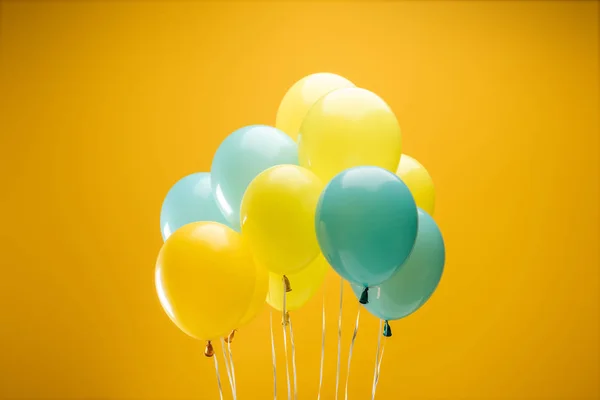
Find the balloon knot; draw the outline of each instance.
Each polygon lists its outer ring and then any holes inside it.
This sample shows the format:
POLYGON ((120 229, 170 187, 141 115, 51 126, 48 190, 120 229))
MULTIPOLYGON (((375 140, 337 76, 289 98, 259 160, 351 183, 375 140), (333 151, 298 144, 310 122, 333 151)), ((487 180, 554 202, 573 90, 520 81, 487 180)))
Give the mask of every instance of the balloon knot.
POLYGON ((390 326, 388 320, 385 320, 383 332, 383 336, 386 337, 391 337, 392 335, 392 331, 390 326))
POLYGON ((287 326, 289 323, 290 319, 289 312, 287 312, 283 315, 282 324, 283 326, 287 326))
POLYGON ((288 293, 292 291, 291 285, 289 280, 286 275, 283 275, 283 279, 285 287, 285 292, 288 293))
POLYGON ((234 330, 232 330, 230 334, 224 339, 226 343, 231 343, 233 342, 236 330, 235 328, 234 330))
POLYGON ((211 341, 207 341, 207 343, 204 351, 204 355, 207 357, 213 357, 214 353, 214 350, 211 341))
POLYGON ((367 287, 365 287, 361 295, 359 300, 360 304, 368 304, 368 292, 369 288, 367 287))

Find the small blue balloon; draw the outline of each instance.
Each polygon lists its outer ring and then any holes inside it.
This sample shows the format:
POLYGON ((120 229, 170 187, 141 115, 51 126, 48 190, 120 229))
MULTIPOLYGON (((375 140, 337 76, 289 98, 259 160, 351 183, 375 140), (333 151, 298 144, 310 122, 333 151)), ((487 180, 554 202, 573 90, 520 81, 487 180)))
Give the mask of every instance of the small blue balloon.
POLYGON ((222 213, 231 225, 239 231, 241 226, 240 215, 240 210, 242 199, 247 187, 254 178, 263 171, 276 165, 287 164, 298 165, 298 151, 297 144, 285 133, 273 127, 262 125, 252 125, 237 130, 228 136, 221 144, 214 156, 211 168, 212 186, 216 201, 222 213))
POLYGON ((164 241, 174 232, 181 227, 192 222, 203 221, 207 221, 218 222, 230 226, 218 207, 212 193, 211 184, 211 177, 209 173, 203 172, 199 172, 187 176, 179 180, 168 192, 163 202, 161 211, 160 220, 161 233, 164 241))
MULTIPOLYGON (((383 320, 395 320, 403 318, 418 310, 433 294, 439 283, 444 269, 445 259, 445 248, 442 235, 437 225, 431 216, 419 209, 418 213, 419 219, 418 233, 414 249, 405 263, 392 277, 381 284, 369 290, 369 301, 365 306, 370 313, 383 320)), ((351 285, 357 298, 362 295, 363 289, 360 285, 351 285)))
POLYGON ((364 288, 382 283, 393 275, 408 257, 415 243, 418 221, 416 204, 408 187, 394 174, 380 167, 363 166, 345 170, 332 179, 322 193, 316 211, 316 228, 318 241, 322 252, 330 264, 343 278, 364 288))

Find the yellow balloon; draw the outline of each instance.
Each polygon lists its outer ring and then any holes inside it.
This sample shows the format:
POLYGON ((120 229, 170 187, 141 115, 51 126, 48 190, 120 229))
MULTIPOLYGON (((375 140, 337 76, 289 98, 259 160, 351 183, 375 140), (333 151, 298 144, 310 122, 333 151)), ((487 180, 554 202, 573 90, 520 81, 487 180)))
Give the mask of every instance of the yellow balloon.
MULTIPOLYGON (((290 285, 291 291, 286 294, 286 311, 293 311, 299 309, 315 295, 325 279, 329 265, 324 257, 321 253, 309 266, 296 273, 287 275, 290 285)), ((270 306, 279 311, 283 311, 283 298, 284 288, 282 275, 270 273, 269 282, 269 290, 267 298, 267 302, 270 306)))
POLYGON ((423 165, 413 158, 405 154, 402 154, 396 174, 409 188, 413 196, 417 206, 430 215, 433 216, 435 200, 435 190, 432 178, 423 165))
POLYGON ((401 154, 401 131, 398 121, 389 106, 377 95, 365 89, 357 88, 345 88, 332 91, 317 101, 307 114, 301 126, 302 137, 299 146, 299 157, 300 165, 310 169, 326 183, 336 175, 346 169, 357 166, 377 166, 395 173, 401 154))
POLYGON ((292 139, 297 140, 300 126, 307 112, 319 98, 336 89, 354 87, 356 86, 344 77, 330 73, 316 73, 307 76, 298 81, 287 91, 280 104, 276 118, 276 127, 289 135, 292 139))
POLYGON ((309 170, 293 165, 278 165, 265 170, 252 181, 247 188, 242 201, 241 214, 242 235, 247 241, 256 261, 272 272, 283 275, 299 271, 313 261, 320 252, 314 226, 316 206, 323 187, 322 182, 309 170))
POLYGON ((155 281, 157 293, 162 307, 171 319, 183 332, 197 339, 211 340, 226 336, 235 329, 247 310, 255 289, 257 269, 249 251, 245 246, 240 235, 225 225, 214 222, 196 222, 181 227, 168 238, 159 252, 155 270, 155 281))
POLYGON ((238 328, 242 327, 250 323, 260 312, 264 307, 269 288, 269 272, 259 264, 255 263, 257 270, 255 288, 252 299, 245 314, 238 325, 238 328))

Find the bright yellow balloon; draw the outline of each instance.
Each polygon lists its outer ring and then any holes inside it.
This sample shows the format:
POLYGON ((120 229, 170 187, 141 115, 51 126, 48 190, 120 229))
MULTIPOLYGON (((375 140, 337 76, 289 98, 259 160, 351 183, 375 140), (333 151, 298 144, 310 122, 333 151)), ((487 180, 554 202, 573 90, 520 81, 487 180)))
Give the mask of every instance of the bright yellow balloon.
POLYGON ((299 146, 299 157, 300 165, 310 169, 326 183, 336 175, 346 169, 357 166, 377 166, 395 173, 401 154, 401 131, 398 121, 389 106, 377 95, 365 89, 357 88, 345 88, 332 91, 317 101, 307 114, 301 126, 302 137, 299 146))
POLYGON ((181 227, 168 238, 159 252, 155 272, 155 281, 157 293, 162 307, 171 319, 183 332, 197 339, 211 340, 226 336, 236 328, 247 310, 255 289, 256 275, 256 266, 240 235, 226 226, 215 222, 196 222, 181 227))
POLYGON ((435 190, 432 178, 423 165, 413 158, 403 153, 396 173, 406 185, 407 185, 413 196, 417 206, 430 215, 433 216, 435 200, 435 190))
POLYGON ((298 81, 287 91, 280 104, 277 114, 275 127, 286 133, 297 142, 299 129, 302 122, 308 111, 319 98, 336 89, 354 87, 356 86, 344 77, 330 73, 316 73, 307 76, 298 81))
MULTIPOLYGON (((324 257, 321 253, 309 266, 296 273, 287 275, 290 284, 291 292, 286 293, 286 311, 293 311, 300 308, 314 296, 319 289, 325 279, 329 265, 324 257)), ((270 273, 269 282, 269 290, 267 298, 267 302, 270 306, 279 311, 283 311, 283 298, 284 288, 282 275, 270 273)))
POLYGON ((247 241, 256 261, 272 272, 283 275, 299 271, 313 261, 320 252, 314 227, 316 206, 323 187, 322 182, 309 170, 293 165, 278 165, 262 172, 248 185, 242 201, 241 212, 242 235, 247 241))
POLYGON ((238 329, 250 323, 260 312, 264 307, 269 288, 269 272, 259 264, 255 263, 257 271, 256 276, 255 287, 252 299, 245 314, 238 325, 238 329))

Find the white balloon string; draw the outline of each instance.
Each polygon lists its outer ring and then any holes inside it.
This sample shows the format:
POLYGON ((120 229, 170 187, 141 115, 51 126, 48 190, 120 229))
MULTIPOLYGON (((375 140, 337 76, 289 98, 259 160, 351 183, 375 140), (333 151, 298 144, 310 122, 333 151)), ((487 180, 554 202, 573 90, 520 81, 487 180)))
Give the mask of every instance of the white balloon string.
POLYGON ((338 344, 337 357, 336 380, 336 390, 335 399, 338 400, 339 386, 340 371, 341 351, 342 324, 343 299, 343 295, 344 281, 340 276, 340 303, 339 307, 338 328, 338 344))
POLYGON ((375 399, 375 392, 377 388, 378 382, 379 384, 380 371, 383 357, 385 348, 385 345, 387 338, 384 338, 382 345, 381 352, 378 363, 377 368, 377 373, 375 381, 375 385, 373 393, 373 399, 375 399))
POLYGON ((291 345, 292 359, 293 382, 294 388, 294 400, 298 399, 297 379, 296 366, 296 359, 295 344, 293 330, 291 316, 289 319, 289 329, 291 345))
POLYGON ((383 327, 383 320, 380 320, 378 337, 376 353, 374 368, 372 386, 372 400, 374 400, 375 396, 375 390, 377 375, 377 371, 381 342, 383 327))
POLYGON ((223 400, 223 394, 222 387, 221 383, 219 370, 217 356, 215 353, 213 356, 214 360, 216 375, 217 379, 218 387, 219 392, 220 400, 223 400))
POLYGON ((274 339, 273 326, 273 312, 271 308, 270 310, 270 325, 271 347, 272 352, 273 374, 273 386, 274 400, 277 400, 277 379, 276 356, 274 339))
POLYGON ((348 358, 347 371, 345 389, 345 400, 348 400, 348 391, 351 361, 354 347, 356 339, 359 326, 360 312, 361 310, 359 306, 357 313, 356 321, 350 346, 348 358))
POLYGON ((224 339, 222 337, 220 340, 222 352, 223 354, 225 366, 227 373, 233 398, 235 400, 235 392, 229 363, 228 358, 226 351, 224 339))
POLYGON ((286 327, 287 323, 286 312, 286 290, 287 286, 284 278, 283 283, 283 321, 282 319, 283 335, 284 348, 285 360, 286 372, 287 384, 288 400, 291 400, 291 386, 290 379, 289 366, 287 346, 287 340, 286 327))
POLYGON ((237 399, 237 391, 236 378, 234 366, 233 357, 231 347, 231 341, 228 341, 227 348, 228 346, 229 363, 231 371, 232 378, 233 384, 234 399, 237 399))
POLYGON ((324 361, 325 349, 326 317, 325 310, 325 290, 323 293, 322 320, 322 345, 321 350, 320 371, 319 384, 318 395, 317 400, 320 400, 321 396, 321 392, 323 379, 324 361))

